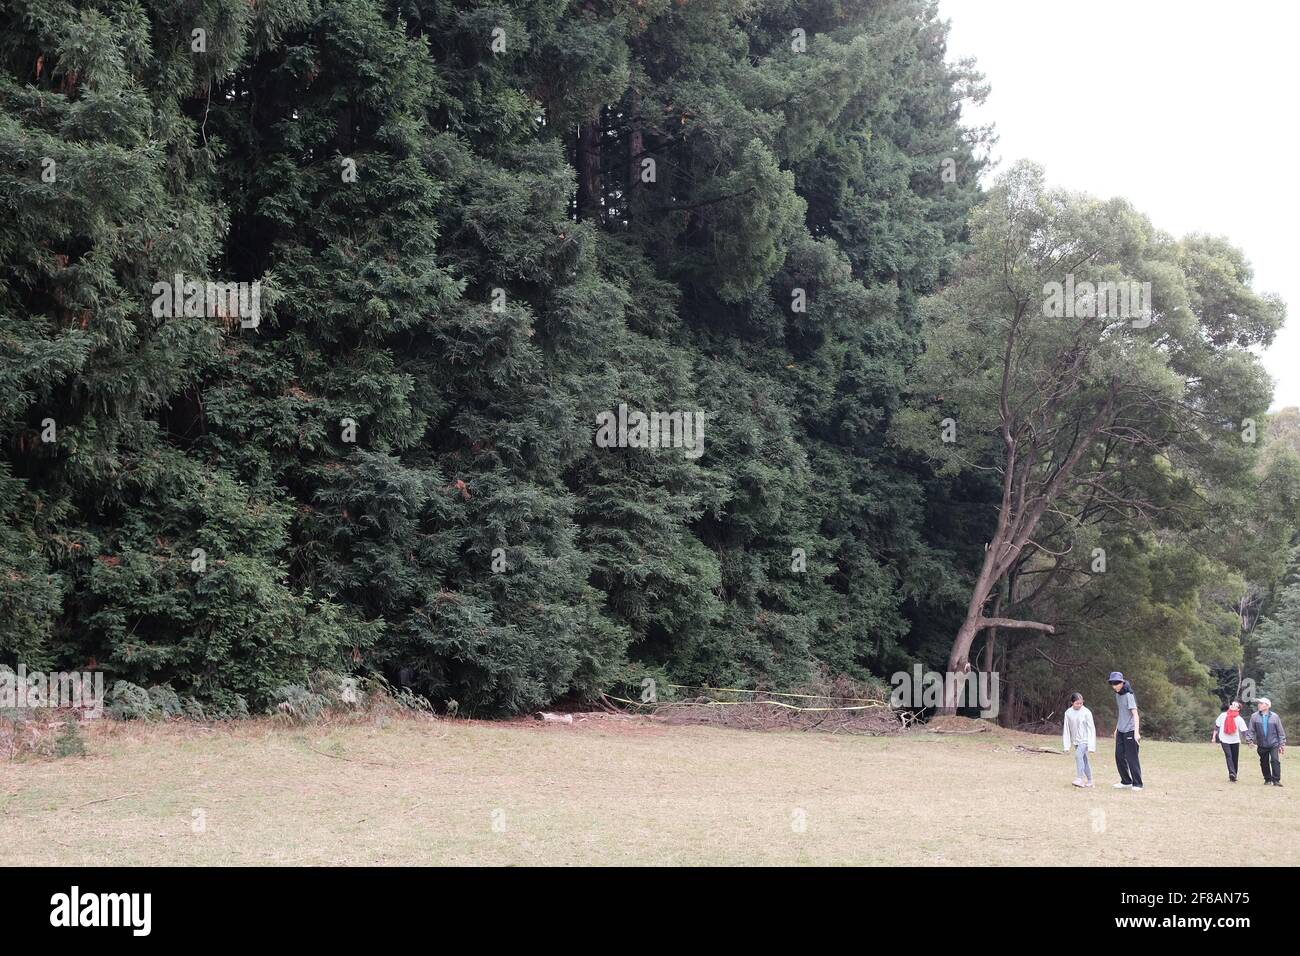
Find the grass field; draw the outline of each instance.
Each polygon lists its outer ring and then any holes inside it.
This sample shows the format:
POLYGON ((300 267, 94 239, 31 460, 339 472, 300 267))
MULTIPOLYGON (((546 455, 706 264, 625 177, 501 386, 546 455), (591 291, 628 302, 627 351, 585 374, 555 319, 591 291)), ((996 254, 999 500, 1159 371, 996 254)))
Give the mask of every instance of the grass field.
POLYGON ((1073 758, 1014 750, 1015 744, 1059 747, 1059 739, 998 732, 956 736, 914 731, 902 736, 876 738, 592 721, 569 725, 396 720, 304 728, 257 720, 227 727, 100 723, 91 730, 88 757, 0 763, 0 839, 7 865, 188 864, 588 864, 1215 865, 1300 863, 1300 778, 1281 789, 1263 786, 1253 751, 1243 750, 1243 780, 1228 784, 1218 746, 1144 741, 1141 754, 1148 787, 1141 793, 1112 790, 1116 775, 1106 741, 1100 742, 1095 790, 1072 788, 1073 758))

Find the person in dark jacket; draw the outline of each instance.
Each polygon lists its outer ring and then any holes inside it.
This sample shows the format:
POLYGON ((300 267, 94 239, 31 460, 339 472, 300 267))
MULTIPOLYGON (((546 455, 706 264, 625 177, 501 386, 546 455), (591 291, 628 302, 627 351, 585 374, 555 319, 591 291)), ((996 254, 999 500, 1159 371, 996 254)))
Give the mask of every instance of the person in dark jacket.
POLYGON ((1117 768, 1121 779, 1113 787, 1142 791, 1143 783, 1139 761, 1140 728, 1138 709, 1132 687, 1121 672, 1110 672, 1108 682, 1115 692, 1117 701, 1117 717, 1115 733, 1115 755, 1117 768))
POLYGON ((1285 752, 1286 739, 1284 730, 1279 716, 1271 711, 1271 702, 1269 698, 1262 697, 1257 700, 1257 712, 1251 716, 1248 731, 1248 737, 1256 746, 1265 785, 1281 786, 1281 767, 1280 758, 1285 752))

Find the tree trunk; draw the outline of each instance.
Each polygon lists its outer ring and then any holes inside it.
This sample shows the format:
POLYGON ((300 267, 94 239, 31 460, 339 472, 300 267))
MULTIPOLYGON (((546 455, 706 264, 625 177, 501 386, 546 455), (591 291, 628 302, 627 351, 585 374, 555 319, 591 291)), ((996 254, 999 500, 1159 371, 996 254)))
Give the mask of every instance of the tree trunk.
POLYGON ((577 213, 580 220, 598 220, 602 212, 601 155, 601 132, 600 113, 598 109, 596 115, 578 128, 576 164, 577 168, 577 213))
MULTIPOLYGON (((990 626, 986 632, 984 655, 984 661, 982 669, 985 675, 991 675, 994 669, 994 656, 998 630, 996 626, 990 626)), ((994 616, 996 617, 1000 611, 1003 596, 999 594, 994 607, 994 616)), ((999 701, 990 701, 994 706, 996 723, 996 715, 1000 713, 999 701)), ((999 681, 997 686, 999 695, 1001 691, 1001 682, 999 681)))
POLYGON ((1013 727, 1017 726, 1020 722, 1021 701, 1016 687, 1014 683, 1010 683, 1008 688, 1007 703, 1004 714, 1005 720, 1003 726, 1013 727))
MULTIPOLYGON (((1003 598, 1000 594, 992 616, 985 616, 984 607, 1008 565, 998 557, 1018 548, 1018 542, 1011 541, 1001 530, 987 548, 983 566, 973 589, 966 617, 958 631, 950 653, 947 669, 956 679, 970 671, 970 652, 975 638, 984 628, 1023 628, 1055 633, 1054 626, 1033 621, 1008 619, 1000 616, 1003 598)), ((942 715, 955 715, 957 706, 956 692, 958 685, 957 680, 944 680, 944 705, 937 712, 942 715)))
MULTIPOLYGON (((996 625, 992 625, 987 628, 985 642, 983 672, 990 673, 993 669, 994 648, 998 631, 996 625)), ((1004 601, 1004 591, 1000 589, 994 600, 992 617, 996 619, 1000 616, 1004 601)))
MULTIPOLYGON (((1028 447, 1032 453, 1022 461, 1020 442, 1010 405, 1009 391, 1014 365, 1014 346, 1018 327, 1027 312, 1024 302, 1019 307, 1008 336, 1004 355, 999 410, 1005 453, 1002 471, 1002 496, 995 533, 986 547, 982 568, 973 589, 966 616, 954 640, 947 669, 956 678, 970 670, 969 655, 974 637, 982 628, 996 624, 1010 628, 1029 628, 1055 633, 1054 627, 1036 622, 984 617, 984 607, 997 582, 1012 571, 1023 558, 1026 546, 1033 547, 1030 538, 1043 515, 1056 500, 1092 441, 1112 414, 1117 393, 1113 384, 1104 404, 1086 428, 1077 430, 1063 458, 1046 479, 1031 488, 1035 462, 1044 456, 1031 440, 1028 447)), ((944 702, 940 714, 953 715, 956 708, 956 680, 944 680, 944 702)))
MULTIPOLYGON (((996 536, 986 550, 983 566, 973 589, 965 619, 959 629, 950 652, 946 672, 955 675, 963 675, 970 669, 969 654, 975 637, 983 627, 984 608, 995 584, 994 573, 996 554, 1002 543, 996 536)), ((945 681, 944 702, 938 713, 949 716, 956 714, 956 681, 945 681)))
POLYGON ((628 101, 628 114, 631 125, 628 141, 628 164, 624 197, 623 196, 623 218, 629 217, 629 207, 635 190, 639 187, 642 155, 644 148, 644 137, 639 117, 641 105, 639 93, 632 91, 628 101))

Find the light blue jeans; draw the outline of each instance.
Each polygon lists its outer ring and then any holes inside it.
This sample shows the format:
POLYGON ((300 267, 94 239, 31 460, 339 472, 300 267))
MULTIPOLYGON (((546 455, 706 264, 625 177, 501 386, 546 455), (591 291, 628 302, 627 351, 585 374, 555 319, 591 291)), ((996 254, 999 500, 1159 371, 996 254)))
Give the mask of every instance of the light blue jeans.
POLYGON ((1075 751, 1077 777, 1090 783, 1092 780, 1092 775, 1088 757, 1088 753, 1087 742, 1076 744, 1075 751))

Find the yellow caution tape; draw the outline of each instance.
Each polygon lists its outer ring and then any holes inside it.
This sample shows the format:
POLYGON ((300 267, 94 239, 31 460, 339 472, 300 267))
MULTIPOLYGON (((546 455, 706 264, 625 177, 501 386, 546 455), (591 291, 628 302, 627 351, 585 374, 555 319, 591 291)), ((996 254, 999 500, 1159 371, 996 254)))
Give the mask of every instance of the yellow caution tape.
POLYGON ((885 703, 872 698, 842 697, 833 695, 786 693, 761 690, 734 688, 717 688, 704 685, 692 685, 666 684, 665 686, 677 688, 752 694, 793 698, 809 698, 872 702, 878 704, 885 703))
MULTIPOLYGON (((673 706, 751 706, 755 704, 775 706, 800 712, 823 712, 868 710, 887 706, 886 702, 876 701, 864 706, 836 707, 802 707, 777 701, 670 701, 666 702, 654 701, 635 701, 611 695, 601 695, 608 699, 639 707, 664 705, 673 706)), ((864 698, 842 698, 856 700, 871 700, 864 698)), ((681 687, 687 685, 667 685, 681 687)), ((786 696, 802 696, 800 695, 782 695, 786 696)), ((809 695, 813 696, 827 696, 825 695, 809 695)))

